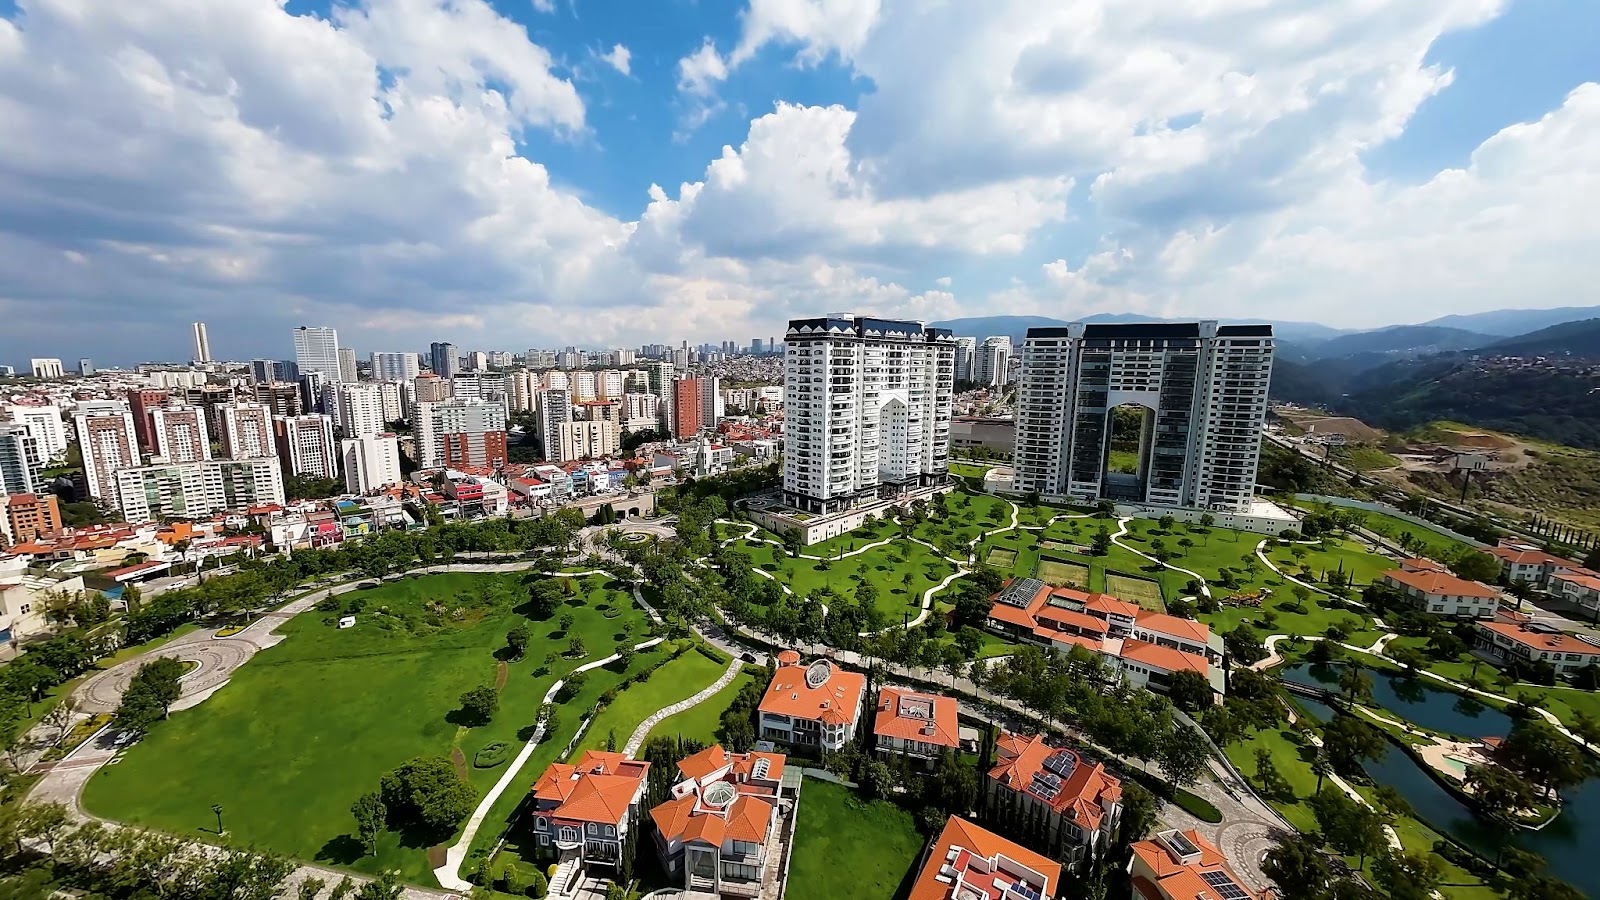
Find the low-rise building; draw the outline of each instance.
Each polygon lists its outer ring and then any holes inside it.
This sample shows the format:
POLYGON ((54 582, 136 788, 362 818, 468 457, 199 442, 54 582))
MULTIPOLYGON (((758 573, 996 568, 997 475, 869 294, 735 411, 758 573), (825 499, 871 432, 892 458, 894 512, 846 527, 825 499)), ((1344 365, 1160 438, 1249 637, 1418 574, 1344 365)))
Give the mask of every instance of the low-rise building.
POLYGON ((1447 572, 1396 569, 1382 572, 1382 582, 1405 596, 1412 606, 1425 613, 1455 618, 1493 619, 1498 608, 1501 592, 1495 588, 1481 583, 1460 578, 1447 572))
POLYGON ((1600 573, 1579 567, 1571 569, 1563 569, 1550 575, 1546 583, 1548 592, 1552 595, 1568 602, 1593 616, 1600 612, 1600 573))
POLYGON ((1223 642, 1204 623, 1143 609, 1108 595, 1049 585, 1035 578, 1013 578, 992 598, 993 604, 987 623, 990 630, 1016 640, 1030 642, 1067 652, 1076 646, 1100 655, 1113 672, 1134 685, 1164 693, 1174 673, 1191 670, 1206 679, 1217 694, 1223 693, 1225 684, 1222 670, 1223 642))
POLYGON ((585 752, 576 765, 555 763, 548 767, 532 788, 531 826, 539 850, 550 853, 558 864, 583 871, 594 865, 614 868, 620 860, 629 825, 640 808, 648 782, 649 763, 630 759, 619 753, 590 750, 585 752))
POLYGON ((783 862, 782 848, 775 845, 781 834, 780 795, 786 758, 780 754, 754 752, 730 754, 716 744, 679 762, 679 779, 671 790, 671 799, 651 809, 657 852, 668 875, 682 880, 684 890, 695 896, 752 897, 761 893, 764 883, 777 877, 783 862))
POLYGON ((1051 900, 1061 888, 1061 865, 1035 852, 957 816, 951 816, 930 849, 925 861, 907 900, 1051 900))
POLYGON ((1113 842, 1122 811, 1120 779, 1107 773, 1103 763, 1089 763, 1073 750, 1051 747, 1040 734, 1030 738, 1005 732, 996 741, 996 762, 985 781, 985 803, 992 822, 1034 823, 1038 837, 1035 846, 1074 869, 1100 856, 1113 842))
POLYGON ((1133 900, 1197 900, 1202 897, 1223 900, 1265 900, 1266 895, 1247 888, 1215 845, 1193 830, 1162 832, 1153 839, 1134 843, 1128 867, 1133 900))
POLYGON ((1542 589, 1549 589, 1551 576, 1559 572, 1582 569, 1579 563, 1557 556, 1533 545, 1519 542, 1508 542, 1484 551, 1500 559, 1502 576, 1507 583, 1521 580, 1542 589))
POLYGON ((19 542, 30 541, 40 536, 53 534, 63 528, 58 500, 54 494, 17 493, 0 497, 0 507, 4 507, 4 515, 0 517, 0 528, 7 542, 19 542))
POLYGON ((801 666, 799 654, 794 651, 785 651, 778 656, 779 666, 759 706, 758 733, 761 739, 780 742, 797 748, 836 751, 852 738, 862 710, 865 678, 862 674, 841 670, 829 660, 818 660, 807 666, 801 666))
POLYGON ((1559 676, 1569 676, 1590 665, 1600 664, 1600 641, 1567 634, 1534 623, 1496 620, 1476 622, 1475 652, 1505 666, 1515 662, 1548 662, 1559 676))
POLYGON ((873 728, 876 750, 883 754, 897 754, 925 761, 931 765, 943 752, 957 750, 959 745, 957 701, 951 698, 887 687, 880 689, 873 728))

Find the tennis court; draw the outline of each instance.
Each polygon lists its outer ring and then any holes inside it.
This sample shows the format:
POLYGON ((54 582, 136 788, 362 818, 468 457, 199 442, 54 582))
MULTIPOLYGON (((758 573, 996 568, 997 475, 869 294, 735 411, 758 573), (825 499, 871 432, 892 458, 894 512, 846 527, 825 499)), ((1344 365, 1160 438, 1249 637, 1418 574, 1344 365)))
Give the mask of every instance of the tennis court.
POLYGON ((986 562, 990 565, 1002 568, 1009 568, 1015 564, 1017 553, 1013 550, 998 548, 990 549, 986 562))
POLYGON ((1106 593, 1125 601, 1135 603, 1144 609, 1161 612, 1166 610, 1160 584, 1150 580, 1107 571, 1105 576, 1106 586, 1106 593))
POLYGON ((1087 588, 1090 575, 1088 567, 1080 564, 1051 559, 1041 559, 1038 568, 1038 580, 1056 586, 1072 586, 1080 588, 1087 588))

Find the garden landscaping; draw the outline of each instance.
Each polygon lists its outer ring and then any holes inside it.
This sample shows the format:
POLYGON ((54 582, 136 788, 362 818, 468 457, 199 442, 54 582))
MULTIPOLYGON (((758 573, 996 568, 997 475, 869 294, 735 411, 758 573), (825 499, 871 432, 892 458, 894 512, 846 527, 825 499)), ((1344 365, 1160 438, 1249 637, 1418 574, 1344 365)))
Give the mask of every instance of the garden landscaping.
POLYGON ((925 842, 908 811, 886 801, 866 801, 847 787, 808 777, 802 786, 787 893, 795 898, 828 898, 832 900, 878 900, 905 895, 902 888, 913 872, 925 842))
POLYGON ((717 732, 723 712, 731 705, 744 687, 754 681, 758 672, 765 681, 765 671, 747 666, 730 683, 701 704, 662 720, 650 733, 650 737, 662 736, 679 737, 710 745, 718 740, 717 732))
MULTIPOLYGON (((572 591, 546 618, 530 618, 529 584, 538 577, 452 573, 408 578, 340 596, 340 609, 312 610, 278 626, 286 638, 235 672, 228 688, 193 709, 178 712, 90 780, 83 793, 83 805, 95 814, 192 838, 215 821, 211 804, 221 804, 231 840, 299 858, 369 872, 398 869, 407 881, 433 883, 426 849, 451 835, 384 831, 373 856, 355 839, 351 803, 361 794, 376 789, 381 775, 414 757, 442 757, 458 751, 472 792, 480 798, 505 771, 492 745, 502 742, 513 757, 531 734, 542 698, 554 681, 581 664, 609 655, 622 643, 643 641, 649 624, 626 591, 603 576, 566 580, 572 591), (487 725, 469 721, 461 708, 461 694, 479 686, 494 687, 500 662, 507 663, 497 711, 487 725), (522 659, 508 658, 506 632, 519 623, 527 626, 532 638, 522 659), (338 629, 335 619, 346 612, 358 616, 355 628, 338 629)), ((582 711, 628 675, 612 666, 589 671, 581 689, 561 708, 556 731, 521 772, 528 783, 576 729, 582 711)), ((481 831, 493 834, 520 798, 520 791, 508 791, 481 831)), ((661 646, 635 654, 629 673, 656 665, 667 653, 661 646)))

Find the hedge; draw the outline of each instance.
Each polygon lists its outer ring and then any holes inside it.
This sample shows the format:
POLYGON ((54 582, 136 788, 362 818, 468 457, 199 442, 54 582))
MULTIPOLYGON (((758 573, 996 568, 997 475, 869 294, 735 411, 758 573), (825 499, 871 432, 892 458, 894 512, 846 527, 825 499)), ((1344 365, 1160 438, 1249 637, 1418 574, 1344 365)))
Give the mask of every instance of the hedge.
POLYGON ((496 767, 504 763, 509 756, 510 746, 506 741, 493 741, 477 751, 474 757, 474 767, 484 769, 496 767))

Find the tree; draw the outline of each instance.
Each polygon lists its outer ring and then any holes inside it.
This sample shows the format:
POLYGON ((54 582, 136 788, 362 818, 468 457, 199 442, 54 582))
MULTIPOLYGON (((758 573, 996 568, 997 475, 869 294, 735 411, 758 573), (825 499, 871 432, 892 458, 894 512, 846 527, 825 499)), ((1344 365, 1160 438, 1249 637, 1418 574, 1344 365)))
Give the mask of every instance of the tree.
POLYGON ((1461 550, 1450 562, 1450 568, 1459 577, 1470 580, 1491 583, 1500 577, 1501 561, 1496 557, 1469 547, 1461 550))
POLYGON ((1351 661, 1345 668, 1341 674, 1339 680, 1341 690, 1346 699, 1347 706, 1353 709, 1357 703, 1370 699, 1373 683, 1370 676, 1366 674, 1362 665, 1356 661, 1351 661))
MULTIPOLYGON (((535 619, 546 620, 556 613, 564 597, 563 589, 556 580, 547 578, 536 581, 529 587, 529 612, 535 619)), ((562 582, 570 584, 570 579, 562 579, 562 582)))
POLYGON ((575 617, 571 612, 562 614, 558 622, 561 633, 566 633, 570 632, 575 622, 575 617))
POLYGON ((1373 869, 1374 878, 1391 900, 1430 900, 1442 879, 1442 869, 1438 856, 1395 852, 1379 857, 1373 869))
POLYGON ((1210 684, 1204 676, 1192 670, 1184 669, 1175 672, 1171 675, 1168 686, 1168 698, 1176 707, 1192 714, 1202 712, 1214 705, 1214 695, 1210 684))
POLYGON ((572 658, 581 658, 587 655, 585 643, 581 635, 577 634, 572 634, 568 643, 567 655, 572 658))
POLYGON ((1367 856, 1380 853, 1388 846, 1383 817, 1371 808, 1346 796, 1343 791, 1335 788, 1324 788, 1311 799, 1311 806, 1322 834, 1329 844, 1344 855, 1359 855, 1363 867, 1367 856))
POLYGON ((1541 720, 1524 719, 1517 722, 1502 744, 1498 753, 1499 761, 1542 789, 1546 798, 1565 787, 1581 783, 1590 773, 1590 763, 1573 744, 1541 720))
POLYGON ((1108 555, 1112 544, 1111 536, 1105 528, 1101 527, 1092 538, 1091 544, 1091 548, 1093 555, 1100 556, 1108 555))
POLYGON ((523 658, 531 640, 531 631, 525 623, 518 623, 509 630, 506 637, 507 647, 512 659, 519 660, 523 658))
POLYGON ((347 874, 331 891, 327 900, 343 900, 354 892, 356 888, 355 882, 347 874))
POLYGON ((392 871, 385 871, 374 880, 362 885, 355 895, 355 900, 399 900, 404 891, 404 886, 399 879, 398 872, 392 871))
POLYGON ((1472 798, 1473 805, 1499 829, 1501 838, 1497 852, 1496 865, 1500 863, 1507 844, 1517 825, 1520 813, 1533 807, 1536 802, 1537 792, 1527 781, 1505 767, 1497 765, 1474 765, 1467 769, 1464 785, 1472 798))
POLYGON ((380 797, 391 817, 389 824, 415 822, 436 833, 450 832, 470 813, 476 801, 476 795, 472 788, 457 777, 449 758, 438 757, 415 757, 383 776, 380 783, 380 797))
POLYGON ((1210 747, 1202 735, 1188 725, 1176 724, 1161 741, 1159 751, 1159 764, 1166 777, 1175 785, 1186 786, 1194 782, 1203 770, 1210 755, 1210 747))
POLYGON ((1157 816, 1158 802, 1150 792, 1136 782, 1129 780, 1123 784, 1123 811, 1118 833, 1118 843, 1125 846, 1142 839, 1154 826, 1157 816))
POLYGON ((300 882, 297 891, 297 900, 317 900, 326 884, 323 879, 314 877, 307 877, 300 882))
POLYGON ((1322 894, 1331 877, 1331 870, 1323 853, 1305 836, 1292 832, 1279 839, 1278 843, 1268 852, 1262 864, 1262 872, 1276 883, 1285 897, 1302 898, 1315 898, 1322 894))
POLYGON ((1247 666, 1265 658, 1267 654, 1259 634, 1248 624, 1242 623, 1231 631, 1226 633, 1224 637, 1225 646, 1229 654, 1239 663, 1247 666))
POLYGON ((1258 748, 1255 753, 1256 773, 1257 779, 1261 786, 1263 794, 1270 798, 1282 800, 1290 799, 1293 795, 1292 788, 1278 769, 1270 751, 1265 748, 1258 748))
POLYGON ((376 854, 376 841, 385 823, 387 810, 384 804, 376 792, 369 792, 361 795, 354 801, 351 810, 357 826, 357 838, 369 854, 376 854))
POLYGON ((1407 674, 1414 677, 1419 670, 1426 667, 1429 661, 1427 655, 1414 647, 1400 646, 1387 651, 1389 658, 1406 669, 1407 674))
POLYGON ((1304 610, 1304 604, 1310 598, 1312 593, 1310 589, 1304 585, 1300 584, 1294 584, 1291 588, 1291 593, 1295 599, 1295 611, 1301 614, 1304 610))
POLYGON ((483 684, 464 693, 460 696, 461 707, 468 720, 474 724, 481 725, 489 723, 498 709, 499 695, 491 685, 483 684))
POLYGON ((1358 775, 1363 760, 1379 760, 1387 750, 1387 741, 1379 731, 1350 715, 1337 715, 1324 726, 1322 732, 1323 748, 1334 770, 1343 774, 1358 775))

